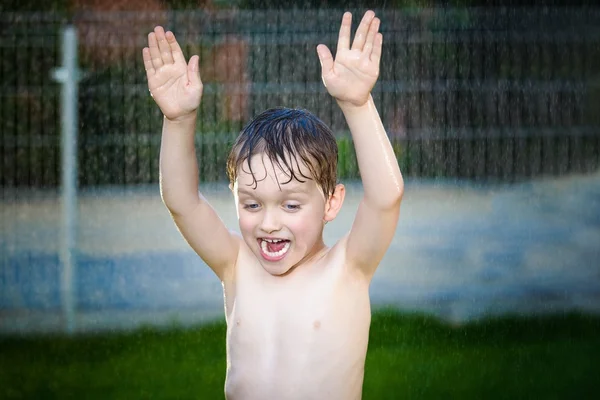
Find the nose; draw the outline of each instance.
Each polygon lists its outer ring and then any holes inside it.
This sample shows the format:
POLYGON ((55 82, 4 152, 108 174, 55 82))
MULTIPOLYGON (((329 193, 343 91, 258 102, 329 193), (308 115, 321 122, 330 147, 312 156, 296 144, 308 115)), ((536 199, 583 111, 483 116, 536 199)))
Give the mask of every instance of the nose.
POLYGON ((275 232, 281 229, 281 222, 277 212, 273 210, 266 210, 263 214, 263 216, 260 227, 263 232, 270 233, 275 232))

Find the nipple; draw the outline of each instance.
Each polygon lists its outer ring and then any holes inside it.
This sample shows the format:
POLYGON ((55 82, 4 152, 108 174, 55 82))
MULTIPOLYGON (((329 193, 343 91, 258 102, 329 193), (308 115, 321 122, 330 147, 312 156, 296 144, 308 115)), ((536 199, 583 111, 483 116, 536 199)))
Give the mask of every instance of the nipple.
POLYGON ((314 329, 317 330, 320 328, 321 324, 322 323, 318 320, 315 320, 313 324, 314 329))

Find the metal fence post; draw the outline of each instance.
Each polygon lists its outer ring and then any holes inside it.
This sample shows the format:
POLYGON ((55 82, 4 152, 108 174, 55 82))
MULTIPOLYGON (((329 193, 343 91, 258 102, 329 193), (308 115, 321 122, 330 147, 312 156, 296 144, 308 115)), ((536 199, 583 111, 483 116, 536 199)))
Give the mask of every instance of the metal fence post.
POLYGON ((66 26, 63 31, 62 40, 62 66, 53 71, 53 78, 62 84, 61 103, 61 152, 62 158, 61 162, 62 178, 61 187, 62 219, 60 259, 62 264, 61 279, 61 299, 66 333, 72 334, 76 328, 75 316, 76 306, 76 300, 74 284, 75 280, 77 223, 77 138, 78 116, 77 110, 78 100, 78 87, 79 75, 77 56, 77 40, 76 31, 73 26, 66 26))

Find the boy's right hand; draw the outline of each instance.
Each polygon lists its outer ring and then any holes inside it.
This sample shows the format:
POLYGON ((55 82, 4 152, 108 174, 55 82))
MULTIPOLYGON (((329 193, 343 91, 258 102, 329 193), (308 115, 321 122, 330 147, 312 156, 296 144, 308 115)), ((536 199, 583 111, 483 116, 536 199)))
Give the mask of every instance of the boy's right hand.
POLYGON ((183 53, 173 33, 169 31, 165 32, 161 26, 157 26, 148 36, 148 47, 143 48, 143 58, 147 76, 150 93, 167 119, 176 121, 195 115, 201 99, 203 87, 199 72, 199 59, 197 55, 192 56, 187 64, 183 53))

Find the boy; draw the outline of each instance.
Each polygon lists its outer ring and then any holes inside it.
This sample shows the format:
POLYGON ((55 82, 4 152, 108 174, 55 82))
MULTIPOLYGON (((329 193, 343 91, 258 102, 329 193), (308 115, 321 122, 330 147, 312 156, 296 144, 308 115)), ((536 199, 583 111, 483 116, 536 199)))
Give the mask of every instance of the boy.
POLYGON ((347 12, 343 16, 335 60, 326 45, 317 46, 324 85, 339 105, 349 126, 355 145, 364 191, 351 231, 331 248, 325 246, 322 236, 324 225, 334 219, 344 200, 344 186, 335 182, 337 147, 331 131, 317 118, 302 110, 273 109, 261 114, 242 131, 230 154, 228 172, 236 204, 241 235, 228 231, 213 209, 198 192, 198 169, 194 146, 196 116, 202 92, 197 56, 190 57, 188 65, 173 34, 158 26, 149 35, 149 46, 142 51, 150 91, 164 115, 160 162, 161 195, 177 226, 189 244, 215 273, 223 284, 227 327, 227 370, 225 392, 228 399, 357 399, 361 397, 370 321, 369 283, 395 232, 403 191, 403 180, 394 154, 370 94, 378 76, 382 42, 378 19, 372 11, 366 11, 350 46, 351 14, 347 12))

